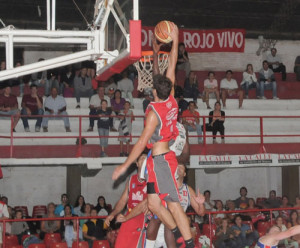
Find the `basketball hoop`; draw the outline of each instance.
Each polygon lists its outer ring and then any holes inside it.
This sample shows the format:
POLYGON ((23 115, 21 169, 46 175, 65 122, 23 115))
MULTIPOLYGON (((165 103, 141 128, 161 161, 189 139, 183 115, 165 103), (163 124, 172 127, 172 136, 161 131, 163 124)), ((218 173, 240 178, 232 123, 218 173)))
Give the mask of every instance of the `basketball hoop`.
MULTIPOLYGON (((153 51, 142 51, 142 55, 141 59, 134 63, 138 73, 138 90, 142 92, 145 88, 152 88, 153 84, 153 74, 152 76, 153 70, 153 51)), ((164 73, 168 66, 168 61, 169 53, 167 52, 162 52, 162 51, 158 53, 158 63, 160 74, 164 73)))

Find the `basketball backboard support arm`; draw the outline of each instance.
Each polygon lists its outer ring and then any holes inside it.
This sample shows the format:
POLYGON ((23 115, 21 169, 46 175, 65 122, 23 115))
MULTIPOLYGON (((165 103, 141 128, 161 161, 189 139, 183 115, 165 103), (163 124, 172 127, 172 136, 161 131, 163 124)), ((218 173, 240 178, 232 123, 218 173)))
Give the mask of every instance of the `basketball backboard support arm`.
MULTIPOLYGON (((94 60, 97 64, 97 74, 100 73, 100 79, 102 74, 119 63, 119 68, 111 71, 123 71, 124 67, 130 60, 131 64, 141 57, 141 23, 138 19, 138 0, 134 0, 134 7, 133 11, 135 20, 130 20, 130 34, 127 33, 119 18, 118 14, 114 9, 114 0, 103 1, 97 1, 99 9, 94 19, 95 21, 92 26, 90 31, 76 31, 46 30, 17 30, 12 25, 0 30, 0 42, 5 44, 6 54, 6 70, 0 71, 0 79, 1 81, 26 75, 83 61, 88 60, 94 60), (40 45, 46 43, 55 46, 55 44, 81 44, 85 45, 86 49, 78 52, 25 65, 14 68, 13 51, 15 44, 31 44, 40 45), (122 32, 126 39, 127 48, 120 54, 118 50, 110 51, 105 50, 105 30, 110 13, 111 13, 118 24, 122 32), (131 34, 136 38, 130 39, 131 34), (134 47, 132 41, 135 41, 134 47), (139 44, 137 47, 137 41, 139 44)), ((52 23, 51 28, 55 27, 55 13, 52 17, 52 23)), ((51 25, 47 23, 47 30, 51 25)), ((47 0, 47 7, 51 6, 48 2, 47 0)), ((48 9, 46 13, 51 13, 48 9)), ((110 76, 110 73, 105 74, 110 76)), ((51 5, 55 7, 56 4, 51 5)))

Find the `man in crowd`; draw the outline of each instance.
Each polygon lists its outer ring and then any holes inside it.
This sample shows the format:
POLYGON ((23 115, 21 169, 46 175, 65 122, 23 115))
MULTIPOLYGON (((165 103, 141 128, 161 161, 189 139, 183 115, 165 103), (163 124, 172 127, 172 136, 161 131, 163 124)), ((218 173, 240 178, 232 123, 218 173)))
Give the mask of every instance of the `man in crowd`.
POLYGON ((226 73, 226 78, 222 79, 220 85, 221 92, 221 96, 223 107, 224 108, 226 108, 226 100, 228 96, 233 97, 238 97, 239 101, 239 108, 242 108, 243 100, 243 90, 239 89, 238 86, 237 81, 234 79, 232 77, 233 72, 231 70, 227 70, 226 73))
MULTIPOLYGON (((0 96, 0 116, 6 115, 9 116, 13 116, 13 125, 12 127, 14 132, 15 132, 15 128, 20 118, 20 111, 18 108, 18 104, 16 96, 12 95, 11 92, 11 88, 10 86, 6 86, 4 89, 4 93, 1 95, 0 96)), ((9 118, 7 117, 1 117, 4 118, 9 118)))
POLYGON ((268 61, 264 60, 266 61, 263 61, 263 67, 259 72, 260 90, 260 98, 262 99, 266 99, 266 97, 264 95, 264 90, 272 90, 273 94, 273 99, 278 99, 277 94, 277 84, 275 80, 274 72, 270 69, 268 65, 268 61))
POLYGON ((128 78, 128 74, 127 70, 124 70, 122 73, 123 80, 118 81, 117 86, 118 84, 118 89, 121 91, 123 99, 124 98, 129 98, 130 104, 131 104, 131 108, 134 108, 134 104, 133 100, 132 93, 134 89, 132 80, 128 78))
POLYGON ((45 99, 45 114, 46 116, 43 117, 42 125, 43 129, 44 132, 48 132, 48 124, 49 118, 54 119, 61 119, 64 121, 64 125, 66 130, 66 132, 71 132, 68 114, 66 111, 66 103, 65 99, 61 96, 58 95, 58 92, 56 88, 52 88, 51 91, 51 95, 45 99), (58 115, 58 117, 47 117, 47 115, 54 115, 58 115), (64 117, 59 117, 59 115, 61 115, 64 117))
POLYGON ((182 115, 182 122, 185 127, 189 132, 192 131, 196 131, 197 133, 198 143, 201 144, 203 139, 202 138, 202 128, 200 124, 200 115, 195 109, 196 106, 194 101, 191 101, 190 100, 188 109, 183 112, 182 115))
POLYGON ((35 127, 35 131, 38 132, 40 131, 42 120, 42 116, 44 112, 43 109, 43 101, 42 97, 38 96, 37 91, 37 86, 33 84, 30 86, 31 92, 31 94, 24 95, 22 99, 22 103, 21 104, 22 108, 21 112, 23 124, 25 131, 26 132, 30 132, 28 121, 29 118, 35 118, 37 119, 35 127), (32 116, 37 116, 35 115, 39 115, 38 117, 34 117, 32 116))
POLYGON ((300 81, 300 56, 297 56, 295 60, 294 71, 296 73, 296 77, 297 81, 300 81))
MULTIPOLYGON (((68 203, 69 205, 69 199, 67 194, 62 194, 61 197, 61 204, 57 205, 55 209, 55 215, 60 216, 64 216, 64 208, 68 203)), ((71 205, 71 207, 73 213, 73 208, 71 205)))
POLYGON ((243 187, 240 188, 240 197, 235 200, 235 206, 236 208, 245 209, 248 207, 249 203, 249 198, 245 197, 247 196, 247 188, 243 186, 243 187))
POLYGON ((272 48, 271 51, 271 55, 270 53, 267 57, 267 60, 269 68, 273 70, 273 72, 281 72, 282 74, 282 80, 285 81, 286 79, 286 68, 284 64, 283 64, 281 59, 277 54, 277 50, 276 48, 272 48))
POLYGON ((75 76, 74 81, 75 96, 76 98, 77 104, 76 108, 80 108, 80 98, 82 97, 86 97, 91 98, 92 94, 93 96, 93 91, 91 78, 87 76, 87 68, 85 67, 83 67, 80 72, 80 74, 79 76, 75 76))
MULTIPOLYGON (((108 105, 107 106, 108 108, 111 107, 110 100, 108 96, 104 95, 104 92, 105 90, 103 86, 99 86, 97 90, 97 94, 93 95, 90 100, 90 106, 89 104, 90 111, 89 115, 97 115, 97 112, 100 108, 101 110, 101 102, 102 100, 106 100, 108 105)), ((89 117, 89 119, 90 123, 89 128, 87 131, 89 132, 93 131, 94 123, 98 118, 96 117, 89 117)))

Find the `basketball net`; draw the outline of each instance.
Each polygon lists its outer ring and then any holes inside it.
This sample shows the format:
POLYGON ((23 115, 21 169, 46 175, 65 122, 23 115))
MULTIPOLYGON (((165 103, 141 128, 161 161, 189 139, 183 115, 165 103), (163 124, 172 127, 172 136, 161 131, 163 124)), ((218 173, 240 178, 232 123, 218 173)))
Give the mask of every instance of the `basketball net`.
MULTIPOLYGON (((153 51, 142 51, 142 56, 140 60, 134 63, 138 73, 138 90, 142 92, 144 89, 153 87, 153 51)), ((168 61, 169 53, 167 52, 159 52, 158 55, 158 63, 160 74, 164 74, 164 73, 168 66, 168 61)))

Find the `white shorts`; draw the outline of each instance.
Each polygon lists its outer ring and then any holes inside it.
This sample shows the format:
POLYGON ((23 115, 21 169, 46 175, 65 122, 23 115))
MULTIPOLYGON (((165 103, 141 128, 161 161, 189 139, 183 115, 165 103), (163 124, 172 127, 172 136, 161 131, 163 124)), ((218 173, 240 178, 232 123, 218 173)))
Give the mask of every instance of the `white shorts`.
POLYGON ((159 229, 156 240, 155 245, 154 247, 157 248, 164 247, 162 248, 167 248, 167 246, 165 242, 164 235, 164 229, 165 229, 163 224, 161 224, 159 228, 159 229))

